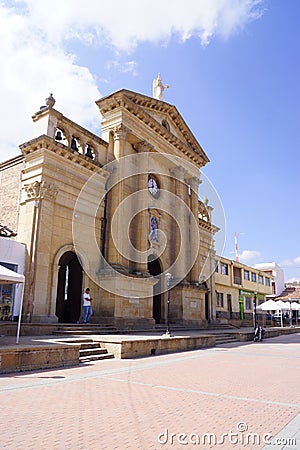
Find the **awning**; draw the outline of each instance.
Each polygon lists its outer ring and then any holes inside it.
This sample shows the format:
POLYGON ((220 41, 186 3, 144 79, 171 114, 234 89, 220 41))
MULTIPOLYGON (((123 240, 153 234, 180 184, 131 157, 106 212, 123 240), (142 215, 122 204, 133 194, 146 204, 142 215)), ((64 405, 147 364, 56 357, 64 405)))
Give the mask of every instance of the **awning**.
POLYGON ((5 266, 0 265, 0 284, 10 284, 23 283, 25 282, 25 278, 24 275, 18 273, 4 267, 5 266))
POLYGON ((23 302, 24 285, 25 281, 25 276, 16 272, 13 271, 1 265, 0 266, 0 284, 14 284, 21 283, 22 288, 21 301, 19 313, 19 318, 18 322, 17 333, 16 344, 20 343, 19 342, 20 331, 21 321, 21 317, 23 302))

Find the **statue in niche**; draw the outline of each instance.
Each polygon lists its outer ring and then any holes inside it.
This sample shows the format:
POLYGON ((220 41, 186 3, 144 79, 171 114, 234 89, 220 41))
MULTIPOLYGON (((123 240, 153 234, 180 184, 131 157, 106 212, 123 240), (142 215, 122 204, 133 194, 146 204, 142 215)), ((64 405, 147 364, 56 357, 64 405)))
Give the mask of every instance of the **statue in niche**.
POLYGON ((158 242, 158 222, 157 218, 153 216, 153 217, 150 218, 150 241, 153 241, 158 242))

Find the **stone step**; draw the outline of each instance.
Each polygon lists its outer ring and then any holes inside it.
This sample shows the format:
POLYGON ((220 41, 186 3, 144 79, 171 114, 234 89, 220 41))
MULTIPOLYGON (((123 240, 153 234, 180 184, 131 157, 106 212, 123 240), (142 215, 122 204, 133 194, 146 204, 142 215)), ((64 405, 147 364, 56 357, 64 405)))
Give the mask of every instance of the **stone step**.
POLYGON ((108 353, 108 352, 104 354, 101 354, 85 356, 79 358, 79 362, 82 363, 93 361, 103 360, 106 359, 110 359, 114 358, 114 355, 112 353, 108 353))
POLYGON ((78 330, 87 329, 92 330, 96 329, 105 330, 116 330, 116 327, 111 326, 107 326, 98 324, 99 325, 81 324, 83 325, 80 324, 73 326, 61 326, 57 327, 57 331, 73 330, 77 331, 78 330))
POLYGON ((109 334, 116 333, 117 330, 114 328, 96 328, 85 327, 81 328, 66 328, 54 331, 53 330, 53 335, 82 335, 101 334, 109 334))
POLYGON ((80 358, 88 356, 103 355, 108 354, 107 349, 103 348, 101 348, 98 344, 98 347, 80 349, 80 358))
POLYGON ((99 342, 96 341, 91 338, 78 338, 76 337, 71 339, 62 339, 61 342, 65 343, 76 344, 80 344, 79 357, 79 362, 83 363, 86 362, 114 358, 113 354, 108 352, 106 348, 102 348, 99 342))
POLYGON ((88 342, 84 341, 80 343, 81 345, 81 350, 90 349, 97 349, 101 348, 99 342, 95 342, 92 340, 88 342))
POLYGON ((239 342, 239 341, 236 337, 229 333, 221 333, 223 334, 216 335, 215 338, 215 342, 216 346, 218 345, 230 343, 239 342))
POLYGON ((213 324, 208 324, 208 328, 206 329, 233 329, 237 327, 234 327, 234 326, 230 324, 219 323, 215 323, 213 324))

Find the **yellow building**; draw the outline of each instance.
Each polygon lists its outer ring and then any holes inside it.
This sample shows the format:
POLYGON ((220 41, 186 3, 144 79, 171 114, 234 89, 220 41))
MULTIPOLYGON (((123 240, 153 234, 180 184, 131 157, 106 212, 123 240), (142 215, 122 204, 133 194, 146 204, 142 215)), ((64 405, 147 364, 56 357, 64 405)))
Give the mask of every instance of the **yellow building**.
POLYGON ((216 258, 216 267, 214 276, 215 284, 215 294, 216 318, 224 322, 238 320, 252 321, 253 315, 253 302, 255 292, 257 299, 257 305, 261 303, 265 300, 265 296, 272 294, 272 276, 253 267, 222 257, 216 258))

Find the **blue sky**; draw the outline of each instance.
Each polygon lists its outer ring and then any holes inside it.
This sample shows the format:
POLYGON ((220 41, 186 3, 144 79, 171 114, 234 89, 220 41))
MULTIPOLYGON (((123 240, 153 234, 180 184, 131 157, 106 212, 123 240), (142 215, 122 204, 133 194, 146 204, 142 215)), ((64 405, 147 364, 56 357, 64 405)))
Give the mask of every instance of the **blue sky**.
POLYGON ((116 1, 110 6, 103 1, 89 0, 82 2, 78 0, 28 0, 24 1, 0 1, 0 92, 2 100, 2 130, 0 140, 0 161, 18 154, 18 144, 32 138, 31 117, 51 91, 57 101, 55 107, 67 116, 99 134, 100 117, 94 101, 124 87, 151 96, 153 78, 160 72, 164 83, 171 85, 164 93, 164 100, 176 106, 211 160, 203 171, 213 184, 221 199, 226 217, 226 232, 227 238, 224 255, 234 259, 234 231, 238 232, 238 243, 242 261, 250 265, 261 262, 276 261, 284 268, 286 280, 300 279, 300 258, 299 237, 300 209, 298 203, 299 188, 300 114, 300 78, 299 41, 300 1, 294 0, 192 0, 170 2, 166 0, 116 1))

